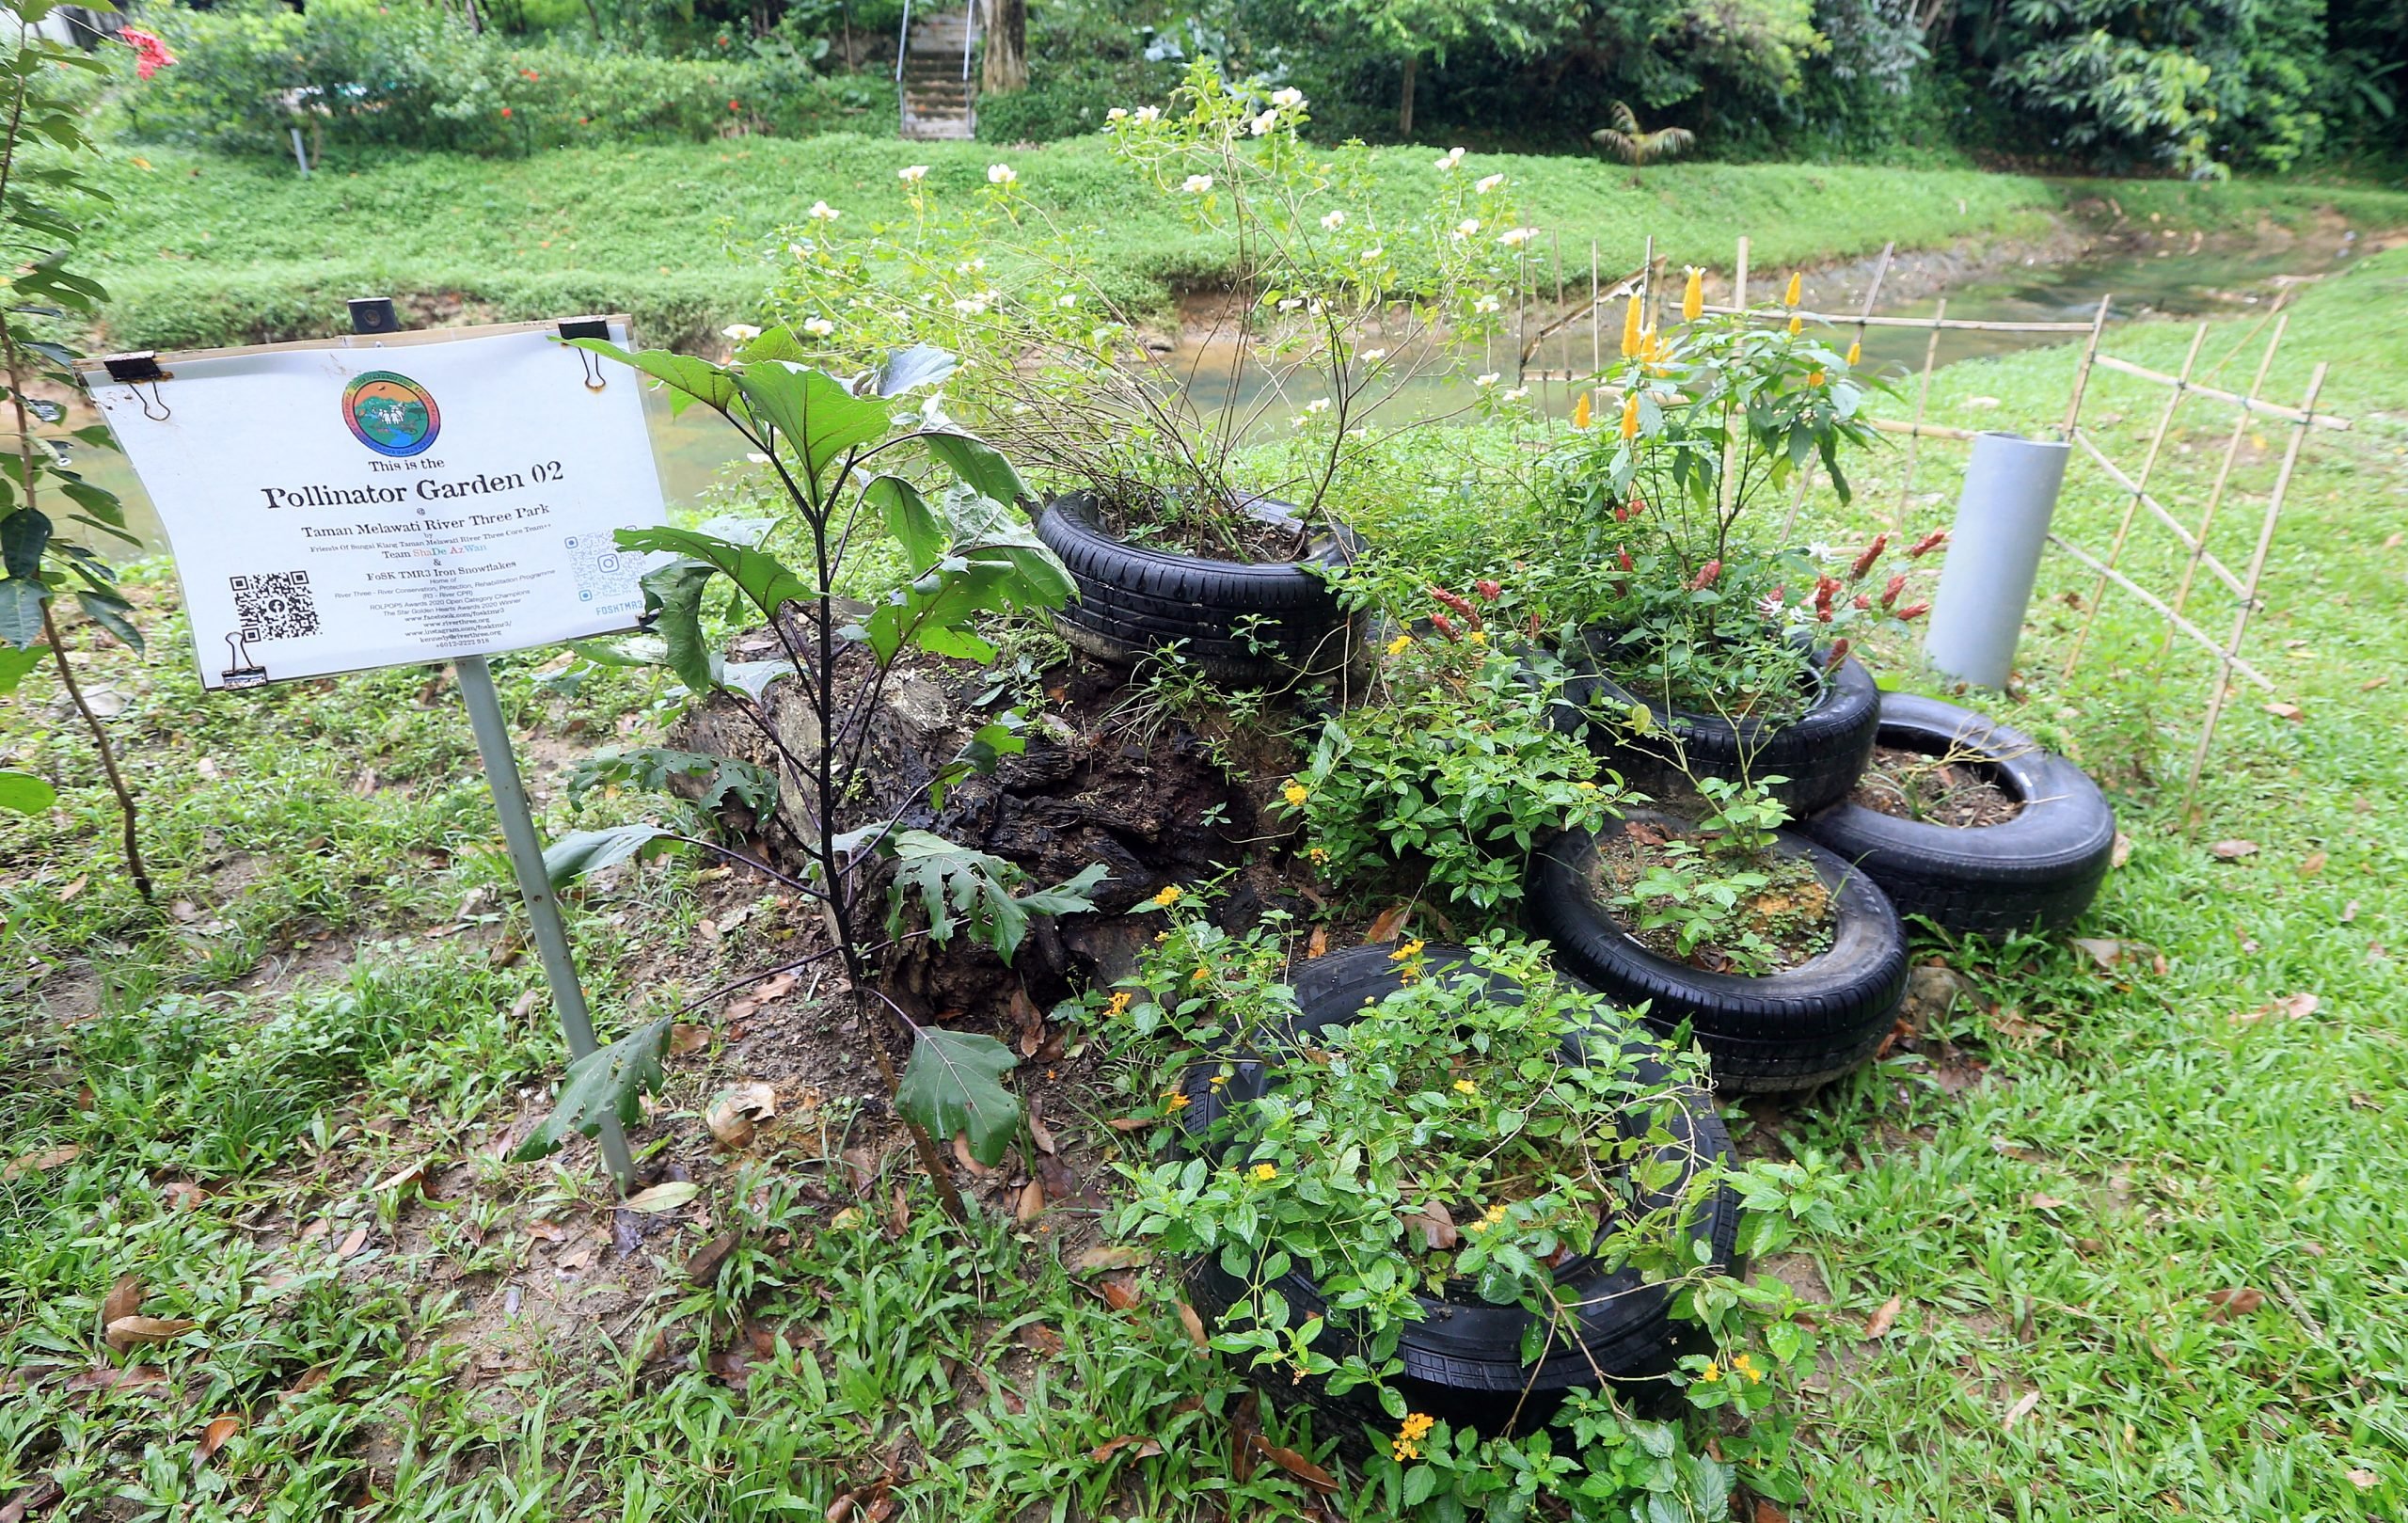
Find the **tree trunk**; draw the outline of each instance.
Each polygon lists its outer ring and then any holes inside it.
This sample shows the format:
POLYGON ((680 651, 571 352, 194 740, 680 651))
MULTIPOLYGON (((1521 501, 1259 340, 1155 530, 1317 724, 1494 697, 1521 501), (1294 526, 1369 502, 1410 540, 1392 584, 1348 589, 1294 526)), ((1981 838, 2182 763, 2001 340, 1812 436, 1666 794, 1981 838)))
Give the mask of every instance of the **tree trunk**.
POLYGON ((584 0, 594 38, 597 42, 603 40, 604 35, 602 22, 594 0, 584 0))
POLYGON ((1025 88, 1028 82, 1026 53, 1026 0, 984 0, 986 20, 986 45, 980 85, 982 92, 990 94, 1010 94, 1025 88))
POLYGON ((1418 57, 1408 56, 1403 60, 1399 115, 1399 134, 1409 137, 1412 132, 1418 64, 1418 57))

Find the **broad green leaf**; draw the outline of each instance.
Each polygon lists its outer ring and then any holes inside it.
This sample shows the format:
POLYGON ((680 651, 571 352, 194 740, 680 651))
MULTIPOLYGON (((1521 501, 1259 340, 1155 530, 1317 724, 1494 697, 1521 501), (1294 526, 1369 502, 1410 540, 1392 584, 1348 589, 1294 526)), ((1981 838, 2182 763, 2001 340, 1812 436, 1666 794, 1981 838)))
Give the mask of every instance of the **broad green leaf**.
POLYGON ((585 658, 597 664, 626 667, 642 667, 666 664, 669 658, 666 642, 657 636, 632 635, 610 640, 568 641, 569 648, 585 658))
POLYGON ((914 1046, 896 1096, 900 1113, 940 1139, 964 1134, 973 1158, 990 1166, 1000 1162, 1017 1133, 1021 1118, 1021 1102, 998 1082, 1018 1061, 1006 1045, 991 1037, 925 1026, 916 1028, 914 1046))
POLYGON ((885 848, 895 860, 895 874, 890 888, 889 934, 900 934, 909 899, 915 894, 927 916, 931 940, 948 943, 958 926, 966 926, 972 940, 995 950, 1008 965, 1025 936, 1031 915, 1067 913, 1094 909, 1085 895, 1105 876, 1101 865, 1092 865, 1069 881, 1022 896, 1015 893, 1026 874, 1009 861, 947 841, 927 831, 899 831, 886 839, 885 848))
POLYGON ((894 398, 914 389, 942 383, 957 369, 958 361, 952 354, 930 345, 921 344, 891 353, 879 373, 875 389, 880 398, 894 398))
POLYGON ((890 428, 891 405, 882 398, 854 396, 825 371, 781 362, 745 366, 737 380, 756 415, 773 424, 799 451, 815 481, 830 462, 847 451, 880 438, 890 428))
POLYGON ((712 652, 700 626, 702 601, 717 570, 707 563, 688 559, 645 573, 640 580, 653 613, 652 627, 661 643, 665 663, 694 694, 708 693, 714 682, 712 652))
POLYGON ((650 824, 636 824, 606 829, 573 833, 557 840, 543 853, 547 879, 556 892, 583 877, 646 850, 669 833, 650 824))
POLYGON ((1091 864, 1072 878, 1049 889, 1033 891, 1019 896, 1016 903, 1030 914, 1061 915, 1093 911, 1096 907, 1088 896, 1090 891, 1109 877, 1102 864, 1091 864))
POLYGON ((513 1155, 513 1162, 533 1162, 558 1150, 571 1134, 594 1136, 607 1118, 615 1115, 623 1124, 633 1124, 642 1118, 642 1093, 659 1088, 664 1077, 658 1055, 673 1017, 665 1017, 573 1063, 566 1071, 553 1112, 513 1155))
POLYGON ((613 537, 620 547, 646 551, 664 551, 705 563, 729 577, 753 604, 770 618, 786 601, 808 601, 816 596, 816 590, 774 557, 757 549, 693 531, 671 528, 619 530, 613 537))
POLYGON ((860 631, 882 663, 909 643, 940 655, 984 662, 993 658, 994 648, 969 627, 974 614, 982 611, 1060 606, 1072 587, 1067 573, 1043 547, 981 547, 974 560, 952 554, 903 589, 897 590, 864 621, 860 631))
POLYGON ((38 579, 27 578, 0 579, 0 643, 20 648, 30 646, 43 635, 42 604, 50 595, 50 589, 38 579))
POLYGON ((1033 496, 1009 461, 995 448, 965 433, 931 430, 920 436, 929 452, 981 495, 1007 504, 1033 496))
POLYGON ((0 768, 0 809, 29 815, 40 813, 49 808, 55 800, 55 790, 47 781, 31 773, 0 768))
POLYGON ((953 785, 969 775, 990 775, 1006 755, 1023 754, 1027 741, 1016 731, 1021 720, 1016 713, 1007 713, 1002 721, 984 725, 966 741, 959 753, 931 776, 926 788, 931 808, 940 810, 953 785))
POLYGON ((143 637, 131 619, 133 606, 128 600, 110 593, 96 591, 83 591, 76 594, 77 601, 87 615, 136 652, 146 648, 143 637))
POLYGON ((680 413, 695 400, 724 413, 740 404, 739 390, 731 373, 704 359, 661 350, 648 350, 631 353, 606 340, 578 339, 566 342, 632 366, 670 387, 673 415, 680 413))
POLYGON ((580 761, 572 770, 566 786, 573 801, 600 786, 627 786, 656 792, 673 792, 671 780, 680 777, 703 779, 696 801, 712 811, 724 807, 731 797, 757 815, 767 813, 777 801, 776 779, 761 766, 740 759, 667 747, 648 746, 601 751, 580 761))
POLYGON ((923 495, 909 482, 891 474, 875 477, 864 489, 864 497, 879 512, 887 531, 904 549, 907 566, 914 573, 937 561, 946 549, 947 531, 923 495))
POLYGON ((9 577, 30 579, 37 575, 41 558, 50 539, 53 525, 48 517, 33 507, 25 505, 0 518, 0 562, 9 577))
POLYGON ((121 502, 116 495, 82 480, 63 480, 58 484, 64 494, 103 524, 120 529, 127 526, 121 502))
POLYGON ((0 647, 0 695, 5 695, 14 690, 27 674, 48 655, 48 645, 37 644, 24 647, 0 647))
POLYGON ((780 678, 795 675, 795 668, 787 661, 780 659, 726 663, 719 674, 719 682, 724 687, 740 690, 756 701, 761 699, 769 685, 780 678))

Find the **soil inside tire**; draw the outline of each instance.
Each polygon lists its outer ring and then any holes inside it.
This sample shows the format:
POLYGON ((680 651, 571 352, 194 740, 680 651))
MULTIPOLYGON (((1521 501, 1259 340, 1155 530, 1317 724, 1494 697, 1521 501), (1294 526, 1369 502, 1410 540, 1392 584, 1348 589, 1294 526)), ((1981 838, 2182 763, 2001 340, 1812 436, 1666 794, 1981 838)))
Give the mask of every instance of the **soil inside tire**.
POLYGON ((1149 497, 1097 496, 1097 521, 1102 529, 1124 543, 1205 559, 1253 564, 1287 564, 1301 562, 1314 550, 1316 539, 1305 518, 1290 523, 1245 511, 1242 506, 1227 502, 1207 506, 1193 493, 1183 494, 1184 500, 1166 493, 1149 497))
POLYGON ((2021 814, 2025 802, 2000 783, 1995 768, 1977 758, 1937 756, 1913 750, 1885 744, 1877 745, 1870 764, 1847 801, 1891 817, 1955 829, 1974 829, 2003 824, 2021 814))
POLYGON ((1762 872, 1770 881, 1739 900, 1727 913, 1737 932, 1751 935, 1759 944, 1752 957, 1741 958, 1710 939, 1683 953, 1672 927, 1638 929, 1633 912, 1616 904, 1655 865, 1677 865, 1685 855, 1668 849, 1678 837, 1654 824, 1633 822, 1612 840, 1602 844, 1587 875, 1590 890, 1648 951, 1703 972, 1760 976, 1794 968, 1831 949, 1838 927, 1839 904, 1806 858, 1769 856, 1736 864, 1709 855, 1687 857, 1691 871, 1745 870, 1762 872))

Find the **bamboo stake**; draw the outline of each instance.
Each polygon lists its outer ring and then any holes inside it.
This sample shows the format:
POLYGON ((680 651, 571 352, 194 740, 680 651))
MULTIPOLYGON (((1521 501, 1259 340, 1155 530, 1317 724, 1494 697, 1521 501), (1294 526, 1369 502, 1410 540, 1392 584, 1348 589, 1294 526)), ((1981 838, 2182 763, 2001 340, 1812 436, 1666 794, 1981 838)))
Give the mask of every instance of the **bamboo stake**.
MULTIPOLYGON (((1737 238, 1735 266, 1734 299, 1736 309, 1744 311, 1747 307, 1750 252, 1750 240, 1745 234, 1737 238)), ((1718 515, 1724 511, 1722 494, 1735 473, 1736 439, 1727 438, 1720 465, 1720 475, 1716 484, 1716 511, 1718 515)))
POLYGON ((2112 301, 2111 293, 2102 296, 2089 331, 2089 336, 2079 359, 2066 417, 2060 430, 2061 437, 2070 438, 2076 428, 2089 376, 2112 301))
MULTIPOLYGON (((2093 441, 2087 433, 2078 433, 2075 440, 2120 489, 2131 494, 2157 518, 2177 539, 2186 551, 2196 551, 2201 548, 2189 529, 2177 520, 2158 499, 2109 459, 2093 441)), ((2241 580, 2211 553, 2202 557, 2211 571, 2237 595, 2243 590, 2241 580)))
MULTIPOLYGON (((2128 488, 2128 496, 2105 563, 2108 570, 2118 568, 2135 515, 2147 495, 2147 486, 2176 412, 2188 393, 2190 377, 2210 328, 2208 323, 2198 323, 2178 379, 2162 407, 2137 481, 2125 478, 2069 420, 2067 436, 2083 442, 2090 453, 2128 488)), ((2075 671, 2110 580, 2103 574, 2097 582, 2059 676, 2068 681, 2075 671)))
POLYGON ((1865 420, 1867 426, 1878 432, 1912 437, 1928 437, 1969 442, 1978 437, 1981 431, 1942 424, 1903 422, 1899 420, 1875 418, 1865 420))
MULTIPOLYGON (((1912 421, 1906 431, 1909 438, 1903 475, 1896 502, 1888 527, 1896 528, 1902 523, 1916 471, 1920 441, 1925 433, 1924 421, 1940 340, 1945 322, 1946 300, 1944 296, 1939 300, 1934 323, 1929 333, 1912 421)), ((1881 429, 1884 420, 1874 420, 1874 426, 1881 429)))
MULTIPOLYGON (((2220 657, 2220 651, 2212 637, 2188 620, 2173 613, 2163 602, 2120 571, 2113 570, 2068 540, 2052 531, 2049 536, 2050 542, 2083 564, 2102 574, 2168 620, 2172 626, 2196 642, 2212 657, 2220 657)), ((2275 691, 2274 685, 2248 662, 2235 658, 2231 668, 2267 692, 2275 691)))
POLYGON ((2185 817, 2190 817, 2198 782, 2229 690, 2231 674, 2256 602, 2263 570, 2299 454, 2315 415, 2314 409, 2326 376, 2327 365, 2320 362, 2313 370, 2300 411, 2301 419, 2289 439, 2263 518, 2247 574, 2247 592, 2237 610, 2231 638, 2225 649, 2185 789, 2185 817))
MULTIPOLYGON (((2187 604, 2198 566, 2210 542, 2212 528, 2242 444, 2249 427, 2249 414, 2244 410, 2237 416, 2200 521, 2194 546, 2172 602, 2171 613, 2178 619, 2187 604)), ((2258 396, 2288 329, 2288 313, 2278 318, 2251 382, 2248 396, 2258 396)), ((2169 632, 2157 656, 2160 663, 2171 650, 2173 635, 2169 632)))
MULTIPOLYGON (((2090 323, 2038 322, 1926 318, 1905 316, 1870 316, 1860 319, 1800 310, 1797 314, 1810 322, 1825 322, 1836 325, 1861 322, 1862 325, 1922 329, 1937 327, 1959 331, 2027 332, 2045 333, 2088 333, 2092 327, 2090 323)), ((1703 309, 1708 313, 1725 315, 1744 313, 1745 307, 1707 304, 1703 309)), ((1784 310, 1781 315, 1784 321, 1789 314, 1784 310)))
MULTIPOLYGON (((2304 414, 2299 410, 2260 400, 2254 400, 2203 385, 2191 387, 2199 394, 2242 407, 2248 411, 2289 421, 2307 420, 2315 426, 2338 431, 2346 431, 2352 427, 2350 420, 2334 415, 2304 414)), ((2109 356, 2099 356, 2098 363, 2109 369, 2165 385, 2175 385, 2178 378, 2109 356)))

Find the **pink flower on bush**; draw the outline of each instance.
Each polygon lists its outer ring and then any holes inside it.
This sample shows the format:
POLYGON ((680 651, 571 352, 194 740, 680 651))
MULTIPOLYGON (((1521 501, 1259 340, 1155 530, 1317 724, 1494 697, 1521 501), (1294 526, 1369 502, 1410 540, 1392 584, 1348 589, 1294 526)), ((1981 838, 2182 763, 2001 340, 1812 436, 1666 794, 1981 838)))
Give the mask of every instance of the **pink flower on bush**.
POLYGON ((119 39, 134 49, 137 56, 137 77, 146 82, 151 79, 161 69, 174 65, 177 61, 160 38, 150 32, 132 27, 124 27, 119 32, 119 39))

